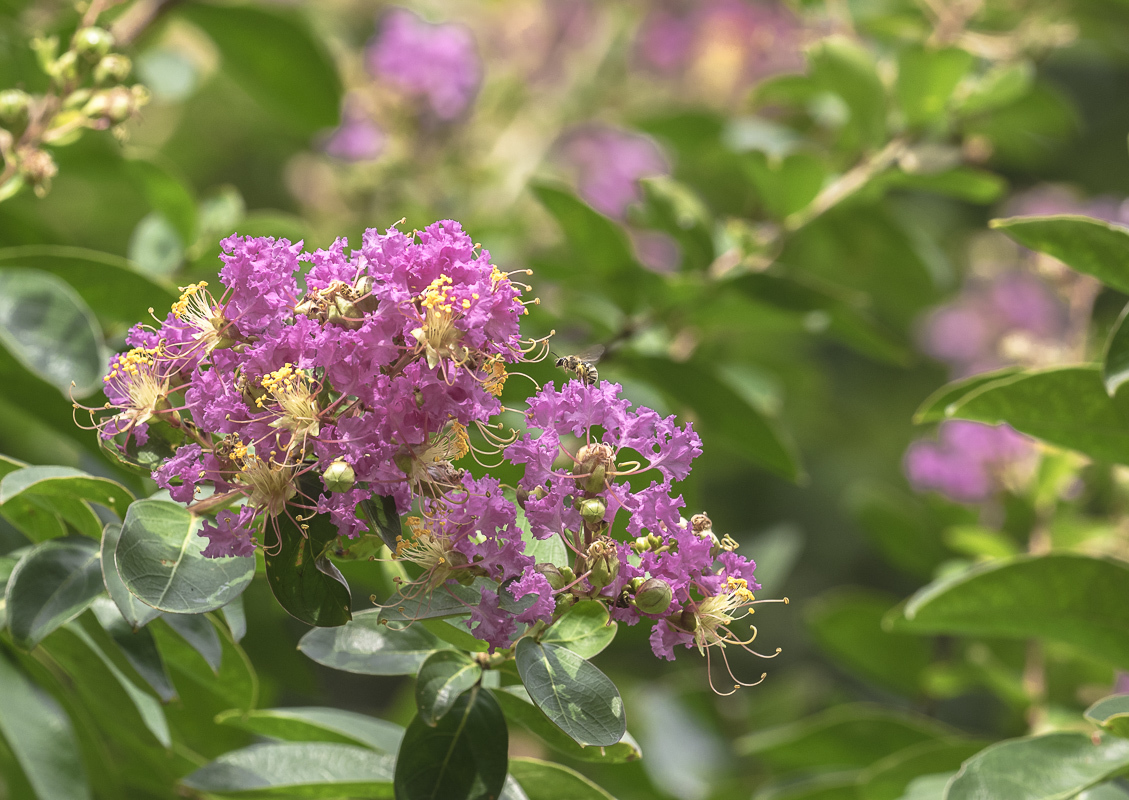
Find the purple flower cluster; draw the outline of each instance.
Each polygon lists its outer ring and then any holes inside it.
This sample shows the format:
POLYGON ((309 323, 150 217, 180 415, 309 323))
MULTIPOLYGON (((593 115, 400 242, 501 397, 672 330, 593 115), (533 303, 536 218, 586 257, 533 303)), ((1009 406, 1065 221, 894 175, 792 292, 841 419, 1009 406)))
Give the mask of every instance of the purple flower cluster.
POLYGON ((377 35, 367 48, 366 61, 369 70, 374 77, 387 82, 408 94, 424 100, 432 113, 440 120, 451 120, 460 116, 474 101, 482 76, 482 67, 471 32, 463 26, 452 24, 432 25, 422 20, 410 11, 398 7, 384 17, 377 35))
POLYGON ((495 422, 509 366, 545 356, 547 342, 520 338, 521 288, 451 220, 414 232, 366 230, 359 248, 347 251, 344 239, 313 253, 282 239, 230 237, 222 242, 221 292, 213 294, 205 283, 188 286, 159 327, 134 327, 127 340, 133 349, 115 357, 106 380, 107 407, 92 410, 105 443, 129 460, 159 430, 158 443, 181 442, 151 475, 177 501, 210 518, 203 526, 207 557, 251 556, 256 548, 301 535, 314 515, 326 515, 342 537, 354 538, 369 530, 363 505, 372 500, 410 516, 392 554, 413 576, 400 595, 437 592, 456 584, 479 587, 466 626, 492 648, 507 648, 528 630, 542 631, 579 599, 602 601, 613 619, 629 624, 652 619, 654 652, 673 659, 675 646, 749 645, 732 628, 753 602, 755 563, 735 554, 736 541, 716 538, 705 514, 686 520, 674 484, 686 478, 702 444, 692 428, 621 398, 619 385, 570 380, 561 390, 549 383, 528 399, 524 434, 504 434, 495 422), (455 465, 472 451, 523 466, 525 475, 513 490, 455 465), (570 555, 559 563, 537 562, 528 545, 556 536, 570 555), (204 486, 215 492, 200 500, 204 486))
POLYGON ((744 0, 707 0, 676 10, 660 6, 649 13, 640 29, 636 42, 637 57, 646 69, 665 76, 687 75, 699 88, 720 90, 724 95, 775 73, 802 69, 802 27, 789 8, 779 3, 744 0))
POLYGON ((645 136, 609 126, 592 124, 576 128, 565 135, 558 146, 561 157, 574 174, 579 194, 591 207, 612 218, 623 219, 629 206, 643 197, 638 183, 641 178, 669 174, 669 166, 663 154, 652 140, 645 136))
POLYGON ((690 424, 684 426, 645 407, 633 408, 620 394, 621 386, 604 381, 593 386, 572 380, 560 390, 548 385, 529 400, 526 434, 505 450, 509 461, 526 466, 518 491, 534 538, 559 537, 573 557, 572 565, 546 570, 557 582, 574 588, 579 596, 605 598, 613 619, 633 625, 645 618, 655 621, 650 642, 656 655, 673 660, 676 644, 705 650, 712 645, 749 644, 733 631, 732 624, 746 614, 753 599, 755 563, 733 552, 738 545, 731 538, 717 539, 705 514, 682 518, 683 498, 673 493, 674 483, 689 476, 692 461, 701 453, 701 441, 690 424))
POLYGON ((962 420, 951 420, 941 424, 936 441, 920 440, 912 443, 905 456, 905 471, 912 485, 919 491, 937 491, 958 502, 975 503, 987 500, 1006 486, 1011 473, 1034 453, 1033 441, 1006 425, 994 426, 962 420))

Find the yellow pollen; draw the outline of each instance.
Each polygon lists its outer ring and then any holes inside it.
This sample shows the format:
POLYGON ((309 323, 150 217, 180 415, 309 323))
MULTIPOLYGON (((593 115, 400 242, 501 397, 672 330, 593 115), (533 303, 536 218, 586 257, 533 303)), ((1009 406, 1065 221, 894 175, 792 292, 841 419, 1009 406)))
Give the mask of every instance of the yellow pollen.
POLYGON ((185 287, 180 287, 182 293, 179 299, 172 307, 172 312, 178 319, 183 317, 188 309, 191 299, 209 285, 206 281, 202 281, 185 287))
POLYGON ((508 377, 504 363, 500 357, 494 357, 488 364, 490 375, 484 382, 484 387, 489 394, 496 396, 501 396, 505 382, 508 377))

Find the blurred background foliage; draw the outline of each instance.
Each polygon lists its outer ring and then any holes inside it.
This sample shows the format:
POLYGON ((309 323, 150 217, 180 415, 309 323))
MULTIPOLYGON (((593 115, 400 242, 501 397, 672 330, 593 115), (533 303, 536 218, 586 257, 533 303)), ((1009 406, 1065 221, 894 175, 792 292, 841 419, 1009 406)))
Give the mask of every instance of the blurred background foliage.
MULTIPOLYGON (((916 408, 946 380, 1012 364, 1052 364, 1093 358, 1126 299, 987 229, 990 218, 1029 213, 1083 213, 1121 222, 1129 177, 1129 5, 1115 1, 830 0, 826 2, 494 0, 229 4, 140 0, 105 12, 149 99, 106 130, 45 146, 58 172, 0 202, 0 449, 9 464, 57 464, 120 480, 142 497, 154 490, 112 467, 89 432, 74 427, 69 393, 91 404, 107 357, 151 307, 161 317, 182 284, 216 277, 220 238, 230 233, 283 236, 317 247, 404 219, 406 228, 454 217, 507 269, 530 268, 536 296, 526 332, 555 335, 557 354, 603 346, 599 370, 637 401, 695 421, 707 448, 685 490, 689 509, 703 510, 757 562, 764 595, 792 598, 756 614, 764 649, 782 648, 762 685, 722 699, 709 692, 703 660, 687 651, 672 665, 653 658, 639 630, 626 629, 595 662, 621 686, 643 762, 613 766, 570 762, 620 798, 900 798, 913 777, 950 772, 986 743, 1073 718, 1115 683, 1110 663, 1048 644, 1044 688, 1032 696, 1024 642, 993 638, 929 638, 882 628, 887 612, 934 576, 1024 549, 1037 502, 993 470, 983 486, 959 487, 907 459, 916 408), (420 63, 406 68, 388 40, 396 28, 420 63)), ((166 708, 184 748, 169 761, 154 741, 124 729, 85 663, 108 635, 88 613, 29 656, 5 644, 7 681, 39 680, 71 716, 98 797, 165 797, 196 761, 250 741, 246 732, 212 723, 214 714, 240 704, 336 706, 405 723, 413 712, 409 682, 326 670, 295 650, 305 628, 278 608, 261 576, 246 591, 245 659, 219 618, 205 626, 225 673, 206 681, 165 622, 154 631, 181 697, 166 708), (99 731, 135 765, 160 761, 148 783, 93 756, 99 731), (257 700, 233 689, 257 680, 257 700)), ((1054 547, 1124 555, 1124 477, 1096 462, 1056 523, 1054 547)), ((35 36, 71 37, 79 16, 63 2, 0 3, 0 87, 52 92, 29 42, 35 36)), ((6 569, 28 544, 20 513, 55 514, 61 531, 77 524, 56 510, 0 505, 6 569)), ((366 561, 341 562, 359 608, 389 588, 384 575, 366 561)), ((27 796, 10 744, 2 753, 10 797, 27 796)), ((543 745, 512 730, 513 753, 543 756, 543 745)), ((762 662, 731 654, 738 676, 757 676, 762 662)), ((529 369, 536 381, 563 379, 547 361, 529 369)))

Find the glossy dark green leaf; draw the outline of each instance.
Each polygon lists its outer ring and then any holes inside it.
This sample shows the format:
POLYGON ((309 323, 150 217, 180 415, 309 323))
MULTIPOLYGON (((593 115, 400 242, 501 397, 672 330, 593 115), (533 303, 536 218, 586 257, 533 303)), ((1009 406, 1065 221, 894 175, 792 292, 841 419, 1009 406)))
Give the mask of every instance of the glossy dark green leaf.
POLYGON ((630 733, 625 733, 620 742, 609 747, 593 747, 581 746, 555 724, 532 702, 527 691, 521 686, 508 686, 496 692, 495 697, 509 721, 517 723, 554 750, 572 759, 598 763, 622 763, 636 761, 642 757, 641 749, 630 733))
POLYGON ((1039 637, 1076 646, 1092 656, 1123 668, 1129 668, 1129 606, 1121 600, 1129 594, 1129 563, 1068 553, 1055 553, 1042 556, 1023 556, 986 563, 937 581, 917 592, 903 607, 886 618, 893 629, 916 633, 944 633, 1015 638, 1039 637))
POLYGON ((97 597, 91 607, 98 622, 118 647, 126 659, 142 679, 155 691, 162 701, 168 703, 178 696, 151 632, 145 629, 134 630, 111 599, 104 597, 97 597))
POLYGON ((279 121, 301 133, 310 133, 338 125, 342 87, 333 60, 298 10, 249 6, 228 6, 194 3, 182 8, 180 13, 191 22, 203 29, 215 42, 222 56, 224 68, 258 103, 275 114, 279 121))
POLYGON ((129 590, 146 604, 162 611, 189 614, 219 609, 244 591, 254 575, 255 561, 250 557, 203 558, 202 551, 208 542, 197 534, 202 521, 176 503, 158 500, 139 500, 129 507, 115 553, 115 561, 121 578, 129 590))
POLYGON ((50 273, 66 281, 90 307, 103 325, 113 324, 123 328, 147 318, 151 306, 159 315, 177 300, 176 287, 144 275, 124 258, 107 253, 75 247, 51 245, 31 245, 0 249, 0 271, 10 268, 32 268, 50 273))
POLYGON ((556 764, 532 758, 514 758, 509 761, 510 774, 518 781, 529 800, 614 800, 610 794, 584 776, 572 769, 556 764))
POLYGON ((693 362, 675 363, 666 359, 634 357, 623 361, 633 373, 644 379, 679 403, 688 406, 701 414, 703 409, 710 409, 710 413, 699 416, 700 425, 706 436, 773 473, 792 481, 801 481, 805 477, 795 447, 774 422, 716 376, 708 367, 693 362))
POLYGON ((908 123, 912 126, 922 125, 941 117, 950 103, 954 90, 973 64, 975 58, 968 51, 954 47, 937 49, 922 47, 909 47, 900 54, 898 67, 897 98, 908 123))
POLYGON ((1116 394, 1119 387, 1129 379, 1129 326, 1124 322, 1129 314, 1129 306, 1125 307, 1119 316, 1107 339, 1102 364, 1102 376, 1107 392, 1112 396, 1116 394))
POLYGON ((984 797, 996 800, 1066 800, 1110 777, 1129 769, 1129 740, 1105 735, 1096 741, 1084 733, 1061 732, 1004 741, 991 746, 967 761, 949 785, 945 800, 979 800, 984 797))
POLYGON ((20 560, 10 576, 6 591, 6 605, 9 629, 14 643, 25 649, 31 649, 53 631, 82 612, 103 590, 98 544, 88 539, 75 537, 49 541, 38 545, 20 560))
POLYGON ((1089 217, 1072 215, 1053 215, 1049 216, 1026 216, 992 220, 991 227, 1000 230, 1023 246, 1053 256, 1077 271, 1092 275, 1107 285, 1120 291, 1129 293, 1129 230, 1122 226, 1089 217))
POLYGON ((1056 368, 1019 373, 980 386, 947 406, 947 416, 995 424, 1005 422, 1022 432, 1062 447, 1079 451, 1098 459, 1129 464, 1129 396, 1109 397, 1099 368, 1086 366, 1056 368))
POLYGON ((457 798, 469 800, 487 800, 498 797, 506 780, 507 768, 508 735, 503 715, 489 690, 478 686, 461 695, 452 709, 432 728, 418 715, 407 728, 397 757, 395 771, 395 795, 398 800, 444 800, 457 798))
POLYGON ((340 627, 314 629, 305 634, 299 643, 299 649, 308 657, 325 666, 349 672, 373 675, 391 675, 414 674, 431 652, 448 647, 419 624, 413 624, 401 629, 396 622, 391 626, 381 619, 381 611, 373 610, 356 614, 351 621, 340 627))
POLYGON ((38 270, 9 268, 0 270, 0 343, 29 371, 67 395, 73 390, 75 397, 84 397, 100 388, 106 357, 100 326, 88 306, 67 283, 55 276, 38 270))
POLYGON ((349 797, 391 797, 393 758, 365 748, 333 743, 286 743, 253 744, 252 746, 223 755, 185 777, 182 782, 190 789, 222 797, 332 798, 349 797))
POLYGON ((910 635, 887 632, 882 629, 883 616, 898 602, 897 598, 869 590, 842 588, 822 595, 806 609, 808 628, 817 644, 838 664, 853 674, 908 695, 916 695, 920 690, 922 673, 932 661, 932 645, 928 640, 910 635))
POLYGON ((738 753, 755 756, 780 772, 813 768, 828 769, 864 768, 883 758, 906 748, 928 741, 953 738, 955 731, 926 717, 867 704, 853 704, 838 706, 813 716, 747 736, 736 742, 738 753))
POLYGON ((370 529, 375 530, 390 550, 395 553, 399 538, 402 534, 401 520, 397 510, 395 498, 388 496, 376 496, 371 498, 363 500, 359 505, 360 510, 369 523, 370 529))
POLYGON ((542 637, 542 641, 562 646, 572 651, 583 658, 589 659, 601 652, 609 645, 616 635, 617 624, 609 620, 607 608, 604 604, 594 601, 580 601, 573 606, 550 627, 542 637))
POLYGON ((20 768, 39 800, 89 800, 91 792, 72 725, 62 710, 23 675, 4 654, 0 652, 0 731, 20 768))
POLYGON ((286 741, 329 742, 364 746, 382 753, 396 754, 405 729, 392 723, 362 714, 333 708, 311 707, 288 707, 245 711, 234 709, 216 716, 216 723, 243 729, 256 734, 286 741))
POLYGON ((207 662, 213 672, 218 674, 221 667, 223 650, 220 638, 213 624, 206 614, 166 614, 161 615, 166 623, 207 662))
POLYGON ((433 726, 450 710, 461 695, 475 685, 482 676, 482 670, 476 661, 465 654, 454 650, 441 650, 433 653, 420 666, 415 685, 415 696, 419 717, 427 724, 433 726))
POLYGON ((134 706, 144 725, 161 745, 167 749, 171 747, 172 740, 168 722, 158 700, 141 689, 126 675, 119 668, 84 629, 76 623, 69 623, 68 628, 105 666, 125 692, 134 706))
POLYGON ((857 783, 858 800, 897 800, 902 797, 912 782, 919 777, 944 772, 955 772, 964 761, 983 749, 986 742, 953 739, 924 742, 897 752, 876 762, 860 774, 857 783))
POLYGON ((1085 717, 1114 735, 1124 738, 1129 738, 1129 694, 1116 694, 1102 699, 1091 705, 1085 712, 1085 717))
POLYGON ((134 498, 126 488, 115 481, 91 475, 76 469, 56 466, 32 466, 5 475, 0 482, 0 504, 4 504, 17 497, 66 498, 100 504, 114 512, 120 518, 124 517, 127 508, 134 498))
POLYGON ((121 524, 108 524, 104 529, 101 542, 101 568, 105 585, 110 597, 118 608, 122 616, 134 630, 140 629, 162 612, 142 602, 128 590, 119 573, 115 557, 115 553, 121 534, 121 524))
POLYGON ((536 642, 527 637, 519 641, 516 650, 516 665, 523 684, 534 702, 548 718, 581 745, 610 746, 619 742, 626 731, 626 720, 622 699, 613 682, 602 672, 583 658, 567 649, 550 643, 536 642))
POLYGON ((348 585, 338 569, 329 559, 327 553, 337 540, 337 530, 322 514, 311 520, 306 531, 301 531, 288 519, 279 517, 282 540, 280 545, 272 528, 268 528, 268 545, 264 551, 268 584, 282 608, 297 619, 309 625, 320 627, 333 627, 343 625, 351 619, 351 598, 348 585))

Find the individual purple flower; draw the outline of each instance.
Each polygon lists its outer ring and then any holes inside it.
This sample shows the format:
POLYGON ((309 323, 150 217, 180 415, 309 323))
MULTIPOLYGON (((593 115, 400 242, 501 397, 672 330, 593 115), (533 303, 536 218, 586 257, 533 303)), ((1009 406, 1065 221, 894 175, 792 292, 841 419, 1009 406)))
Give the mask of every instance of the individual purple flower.
POLYGON ((387 137, 383 130, 374 122, 364 114, 347 110, 340 126, 330 132, 322 144, 323 151, 334 158, 348 162, 370 161, 376 159, 384 150, 387 137))
POLYGON ((424 99, 435 116, 442 120, 452 120, 461 115, 473 102, 481 81, 482 65, 476 50, 473 35, 467 28, 456 24, 429 24, 406 9, 398 8, 389 12, 382 21, 378 34, 367 47, 366 62, 370 73, 401 90, 424 99))
POLYGON ((259 238, 232 236, 221 241, 223 266, 219 276, 231 292, 224 313, 242 335, 247 336, 258 334, 267 329, 281 326, 287 314, 296 305, 298 292, 296 277, 299 267, 298 258, 302 243, 292 244, 287 240, 264 237, 259 238))
POLYGON ((254 555, 255 549, 252 527, 256 514, 254 509, 244 504, 237 512, 230 510, 223 510, 218 513, 214 522, 205 520, 198 534, 209 539, 209 543, 202 553, 206 558, 217 558, 231 556, 249 557, 254 555))
POLYGON ((466 624, 476 638, 488 643, 492 653, 495 649, 510 647, 517 632, 517 623, 513 614, 501 608, 498 593, 483 586, 480 591, 480 602, 470 608, 470 616, 466 624))
POLYGON ((179 448, 174 456, 165 461, 151 476, 159 486, 168 490, 172 499, 177 502, 190 503, 194 498, 197 485, 205 478, 201 461, 203 450, 198 444, 189 444, 179 448))
POLYGON ((613 218, 623 219, 630 204, 643 199, 638 182, 641 178, 668 174, 670 169, 666 159, 653 140, 640 134, 601 124, 591 124, 576 128, 566 134, 558 146, 559 153, 566 166, 574 173, 579 194, 593 208, 613 218))
POLYGON ((534 601, 527 609, 516 616, 515 621, 526 624, 532 624, 538 621, 548 622, 552 616, 556 605, 553 590, 546 577, 529 565, 521 578, 508 584, 507 589, 518 602, 532 594, 534 601))
POLYGON ((908 448, 904 462, 907 478, 917 491, 936 491, 957 502, 976 503, 986 501, 1006 486, 1009 471, 1026 461, 1035 450, 1032 441, 1006 425, 994 426, 963 420, 951 420, 941 423, 936 441, 918 440, 908 448))

